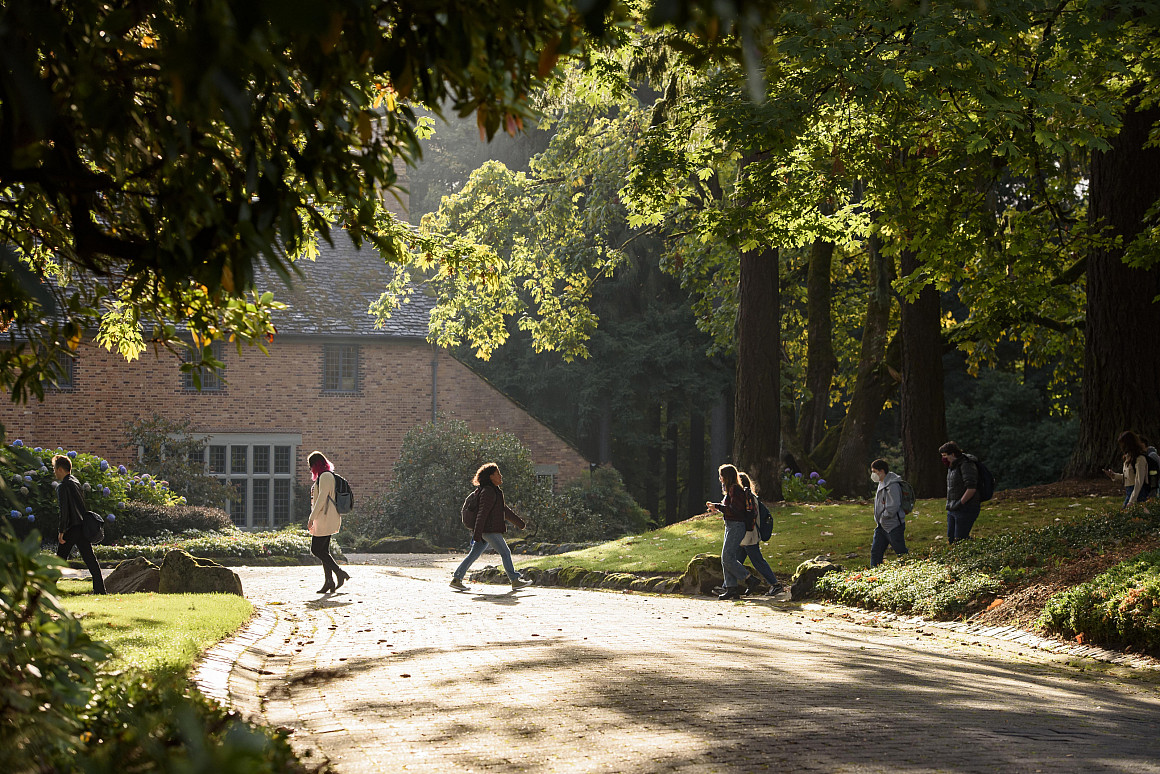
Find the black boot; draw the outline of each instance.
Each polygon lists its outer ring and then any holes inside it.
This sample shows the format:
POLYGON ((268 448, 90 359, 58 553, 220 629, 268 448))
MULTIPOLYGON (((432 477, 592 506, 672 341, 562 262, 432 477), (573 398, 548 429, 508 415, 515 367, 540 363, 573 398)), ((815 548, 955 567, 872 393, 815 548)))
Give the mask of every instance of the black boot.
POLYGON ((335 581, 328 573, 324 586, 318 590, 317 594, 325 594, 330 593, 336 590, 335 581))
POLYGON ((345 582, 350 579, 350 575, 344 571, 338 570, 337 582, 335 588, 335 590, 342 587, 345 582))

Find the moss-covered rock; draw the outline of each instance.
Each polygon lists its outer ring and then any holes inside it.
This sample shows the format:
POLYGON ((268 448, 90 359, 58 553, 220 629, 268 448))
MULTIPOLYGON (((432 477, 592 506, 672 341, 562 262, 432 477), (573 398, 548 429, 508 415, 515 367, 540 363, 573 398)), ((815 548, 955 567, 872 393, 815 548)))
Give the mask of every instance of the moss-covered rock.
POLYGON ((172 550, 167 553, 160 569, 159 585, 158 592, 163 593, 230 593, 243 596, 242 585, 239 576, 231 570, 208 559, 197 558, 184 551, 172 550))
POLYGON ((792 599, 798 600, 812 594, 819 578, 828 573, 843 571, 843 567, 830 561, 827 556, 819 556, 801 563, 796 569, 792 578, 791 595, 792 599))
POLYGON ((693 557, 689 562, 684 573, 679 580, 679 588, 682 593, 711 595, 713 588, 723 584, 724 578, 719 555, 701 553, 693 557))
POLYGON ((143 557, 121 561, 112 572, 104 578, 106 591, 110 594, 119 594, 145 592, 158 592, 160 582, 160 569, 158 565, 143 557))

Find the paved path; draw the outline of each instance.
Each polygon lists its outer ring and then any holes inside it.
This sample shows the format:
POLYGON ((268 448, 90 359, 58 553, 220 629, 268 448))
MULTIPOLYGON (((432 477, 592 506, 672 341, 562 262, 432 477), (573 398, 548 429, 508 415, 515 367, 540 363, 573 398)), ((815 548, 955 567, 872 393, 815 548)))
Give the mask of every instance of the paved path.
POLYGON ((292 728, 295 746, 328 756, 341 774, 369 772, 803 772, 1160 772, 1160 693, 1155 672, 1122 670, 1086 660, 1064 659, 1006 643, 927 629, 864 626, 793 606, 533 587, 516 593, 499 586, 479 586, 460 594, 446 587, 451 562, 432 567, 351 566, 352 581, 338 594, 319 598, 320 568, 238 568, 248 597, 266 607, 245 640, 205 669, 228 681, 229 701, 271 723, 292 728))

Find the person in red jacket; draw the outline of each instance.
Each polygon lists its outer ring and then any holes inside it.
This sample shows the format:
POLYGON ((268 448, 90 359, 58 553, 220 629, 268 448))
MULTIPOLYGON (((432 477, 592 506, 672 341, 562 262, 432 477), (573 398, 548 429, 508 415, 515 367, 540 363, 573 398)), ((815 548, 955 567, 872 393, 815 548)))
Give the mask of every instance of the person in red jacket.
POLYGON ((724 578, 723 591, 718 598, 724 600, 742 598, 741 585, 749 576, 749 572, 738 558, 738 554, 743 552, 741 545, 747 531, 755 528, 756 516, 751 510, 749 497, 741 485, 736 467, 730 464, 724 464, 719 467, 719 477, 725 497, 721 503, 706 502, 707 509, 722 514, 725 525, 725 533, 721 553, 721 560, 724 578))
POLYGON ((477 488, 478 496, 473 538, 468 554, 455 571, 449 586, 459 590, 468 589, 463 580, 469 568, 489 546, 499 554, 513 589, 518 589, 530 585, 530 581, 523 580, 515 569, 510 552, 503 535, 506 530, 506 522, 510 521, 519 528, 524 528, 526 522, 505 505, 502 489, 502 475, 496 463, 486 463, 479 468, 472 481, 477 488))

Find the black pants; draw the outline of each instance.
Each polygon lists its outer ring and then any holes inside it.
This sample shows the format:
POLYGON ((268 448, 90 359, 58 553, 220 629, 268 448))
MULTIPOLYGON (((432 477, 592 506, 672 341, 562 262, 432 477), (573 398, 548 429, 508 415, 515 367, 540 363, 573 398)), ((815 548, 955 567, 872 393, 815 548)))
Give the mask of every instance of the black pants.
POLYGON ((94 553, 92 545, 83 535, 83 528, 73 528, 64 533, 64 543, 58 544, 57 553, 58 558, 67 560, 71 554, 75 545, 92 577, 94 593, 105 594, 105 589, 101 569, 94 553))
POLYGON ((311 543, 311 553, 323 563, 326 580, 327 584, 332 584, 335 575, 341 575, 345 574, 341 569, 329 551, 331 536, 313 536, 311 543))

